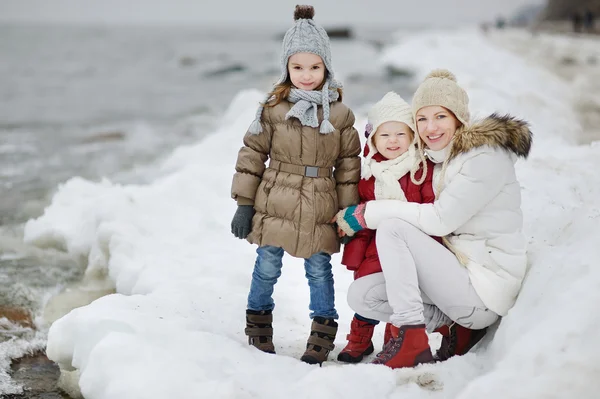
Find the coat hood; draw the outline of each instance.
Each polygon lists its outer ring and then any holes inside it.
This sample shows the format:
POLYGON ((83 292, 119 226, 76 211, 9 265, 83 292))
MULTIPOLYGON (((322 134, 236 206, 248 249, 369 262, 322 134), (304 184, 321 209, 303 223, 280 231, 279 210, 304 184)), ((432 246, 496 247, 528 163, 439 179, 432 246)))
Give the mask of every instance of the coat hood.
POLYGON ((533 136, 528 123, 524 121, 508 115, 501 116, 495 113, 480 121, 474 123, 465 129, 457 133, 454 137, 449 159, 453 159, 460 154, 468 152, 473 149, 478 147, 487 146, 504 149, 520 157, 527 158, 530 152, 533 136))

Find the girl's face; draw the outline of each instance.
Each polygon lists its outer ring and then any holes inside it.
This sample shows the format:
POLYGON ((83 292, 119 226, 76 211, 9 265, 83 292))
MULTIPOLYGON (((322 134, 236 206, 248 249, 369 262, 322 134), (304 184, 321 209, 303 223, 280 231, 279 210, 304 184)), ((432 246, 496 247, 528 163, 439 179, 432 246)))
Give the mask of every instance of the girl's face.
POLYGON ((405 153, 411 144, 413 139, 413 132, 405 123, 393 121, 389 121, 380 125, 377 129, 373 137, 373 142, 378 152, 388 159, 394 159, 405 153))
POLYGON ((326 68, 320 56, 310 53, 297 53, 288 58, 288 71, 292 84, 298 89, 310 91, 320 86, 324 79, 326 68))
POLYGON ((451 141, 457 129, 461 124, 452 112, 445 108, 440 106, 427 106, 418 110, 415 117, 416 121, 416 127, 419 135, 429 149, 436 151, 444 149, 451 141))

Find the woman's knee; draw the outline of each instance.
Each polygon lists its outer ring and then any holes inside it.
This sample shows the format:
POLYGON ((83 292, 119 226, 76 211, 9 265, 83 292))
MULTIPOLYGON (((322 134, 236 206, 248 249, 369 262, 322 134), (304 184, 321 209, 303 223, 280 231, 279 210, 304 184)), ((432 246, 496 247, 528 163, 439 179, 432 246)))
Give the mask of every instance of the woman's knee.
POLYGON ((360 314, 361 311, 364 311, 364 293, 360 286, 357 285, 355 280, 354 282, 350 284, 347 294, 347 302, 350 308, 355 312, 360 314))
POLYGON ((464 327, 477 330, 485 328, 491 325, 499 319, 499 316, 494 312, 486 308, 482 308, 478 307, 474 308, 456 307, 448 311, 448 316, 458 324, 464 327))
POLYGON ((355 280, 349 287, 347 297, 347 302, 351 309, 358 313, 369 311, 377 307, 377 305, 387 298, 381 298, 380 292, 381 290, 385 291, 385 280, 382 273, 377 273, 368 275, 355 280))

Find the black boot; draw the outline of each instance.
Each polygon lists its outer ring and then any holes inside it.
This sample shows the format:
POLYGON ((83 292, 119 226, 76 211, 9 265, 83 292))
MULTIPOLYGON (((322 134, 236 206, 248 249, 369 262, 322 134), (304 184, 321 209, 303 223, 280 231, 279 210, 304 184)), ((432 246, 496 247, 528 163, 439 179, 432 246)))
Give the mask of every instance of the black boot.
POLYGON ((310 336, 307 342, 307 348, 302 357, 301 358, 302 361, 310 364, 317 364, 321 365, 327 358, 330 351, 334 349, 334 342, 338 327, 338 325, 335 320, 317 316, 313 319, 310 336))
POLYGON ((246 310, 246 324, 245 333, 248 337, 248 343, 262 351, 268 353, 275 353, 274 346, 272 340, 273 333, 272 322, 272 310, 264 311, 260 311, 246 310))

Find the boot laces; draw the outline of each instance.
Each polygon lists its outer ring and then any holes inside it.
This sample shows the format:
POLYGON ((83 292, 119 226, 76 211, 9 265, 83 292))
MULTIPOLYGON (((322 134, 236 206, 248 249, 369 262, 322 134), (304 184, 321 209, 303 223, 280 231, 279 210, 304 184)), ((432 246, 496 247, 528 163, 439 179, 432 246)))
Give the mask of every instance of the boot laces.
POLYGON ((385 363, 389 361, 400 349, 402 345, 403 338, 400 334, 398 338, 391 338, 388 342, 384 344, 383 350, 377 354, 375 359, 373 363, 385 363))

